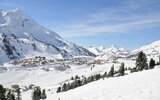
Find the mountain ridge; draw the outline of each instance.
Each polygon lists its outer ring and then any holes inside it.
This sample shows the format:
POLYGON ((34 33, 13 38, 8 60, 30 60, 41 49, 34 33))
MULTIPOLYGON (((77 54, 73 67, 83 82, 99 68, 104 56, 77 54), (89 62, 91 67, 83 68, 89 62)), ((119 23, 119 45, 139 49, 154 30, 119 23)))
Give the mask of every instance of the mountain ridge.
POLYGON ((24 13, 23 12, 22 10, 18 9, 15 10, 7 11, 0 10, 0 31, 1 35, 0 40, 0 46, 4 48, 1 48, 0 51, 0 58, 3 58, 8 50, 12 50, 13 48, 15 49, 11 52, 9 53, 13 54, 12 57, 8 57, 11 58, 19 58, 24 57, 32 51, 40 54, 43 53, 48 53, 48 55, 59 55, 63 58, 66 58, 74 56, 95 56, 95 55, 84 48, 79 46, 75 44, 65 40, 60 36, 56 33, 51 30, 48 29, 43 26, 40 25, 36 22, 30 17, 24 13), (7 42, 8 40, 8 43, 4 43, 4 38, 7 42), (16 53, 15 54, 12 52, 16 51, 16 53))

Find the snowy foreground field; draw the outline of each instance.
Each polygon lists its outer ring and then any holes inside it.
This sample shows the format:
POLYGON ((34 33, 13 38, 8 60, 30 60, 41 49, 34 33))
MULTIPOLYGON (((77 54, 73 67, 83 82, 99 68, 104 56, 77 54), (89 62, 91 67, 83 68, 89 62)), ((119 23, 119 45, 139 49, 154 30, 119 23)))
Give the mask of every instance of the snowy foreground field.
POLYGON ((61 100, 159 100, 160 98, 160 69, 152 69, 154 70, 150 70, 141 72, 134 73, 126 76, 114 78, 111 78, 103 80, 102 79, 96 82, 91 83, 73 90, 67 92, 61 93, 55 96, 49 95, 49 100, 57 100, 58 96, 59 98, 60 96, 61 100))
MULTIPOLYGON (((30 68, 19 68, 17 67, 4 69, 4 74, 2 70, 0 76, 0 83, 4 85, 4 87, 9 87, 14 84, 19 84, 21 87, 28 86, 31 84, 34 84, 39 86, 44 89, 46 89, 47 94, 47 98, 46 100, 97 100, 160 100, 160 66, 156 66, 156 68, 151 70, 146 70, 139 72, 131 73, 131 74, 120 77, 108 78, 98 80, 74 89, 68 90, 70 91, 62 92, 57 94, 56 91, 58 87, 59 86, 66 82, 69 82, 72 76, 78 75, 80 76, 82 75, 87 76, 92 75, 98 73, 104 73, 105 71, 109 71, 109 70, 112 65, 112 63, 107 63, 109 64, 100 65, 96 65, 91 71, 91 66, 84 65, 82 66, 71 66, 71 68, 64 71, 60 71, 56 70, 45 71, 41 68, 40 67, 30 68)), ((22 100, 31 100, 31 96, 32 92, 31 90, 27 90, 29 91, 22 92, 22 100)), ((131 61, 127 62, 125 61, 127 67, 132 66, 134 66, 134 62, 131 61)), ((119 64, 115 64, 115 70, 121 65, 119 64)))

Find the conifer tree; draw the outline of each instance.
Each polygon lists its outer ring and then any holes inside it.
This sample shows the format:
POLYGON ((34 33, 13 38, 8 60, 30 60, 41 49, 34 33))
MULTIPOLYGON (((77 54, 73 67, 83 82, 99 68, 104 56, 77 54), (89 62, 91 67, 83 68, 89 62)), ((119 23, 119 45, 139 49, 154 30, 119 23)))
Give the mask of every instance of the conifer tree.
POLYGON ((160 63, 160 55, 159 57, 159 65, 160 63))
POLYGON ((159 62, 157 62, 156 65, 159 65, 159 62))
POLYGON ((136 69, 139 71, 141 71, 145 69, 148 69, 147 59, 145 53, 144 54, 141 50, 138 54, 138 56, 136 60, 136 69))
POLYGON ((40 99, 41 97, 41 89, 40 88, 41 87, 37 88, 37 98, 40 99))
POLYGON ((74 79, 72 75, 71 80, 75 80, 74 79))
POLYGON ((43 99, 43 100, 47 98, 46 94, 45 89, 42 90, 41 99, 43 99))
POLYGON ((0 100, 7 100, 5 96, 6 90, 7 89, 3 88, 3 87, 0 83, 0 100))
POLYGON ((15 100, 15 96, 12 92, 11 94, 11 90, 9 90, 7 94, 7 100, 15 100))
POLYGON ((113 64, 108 74, 108 77, 113 77, 114 73, 114 66, 113 64))
POLYGON ((66 90, 70 90, 72 88, 70 83, 66 84, 66 90))
POLYGON ((16 92, 17 92, 17 100, 21 100, 21 95, 20 88, 18 88, 16 92))
POLYGON ((91 78, 91 82, 95 81, 94 80, 94 76, 92 74, 91 78))
POLYGON ((15 95, 13 94, 11 94, 11 100, 16 100, 15 97, 15 95))
POLYGON ((57 92, 57 93, 62 92, 61 87, 58 87, 57 92))
POLYGON ((96 74, 95 76, 95 80, 99 80, 101 77, 101 75, 100 74, 96 74))
POLYGON ((81 78, 77 75, 76 74, 75 79, 79 79, 81 78))
POLYGON ((155 65, 155 60, 153 60, 152 57, 149 63, 149 67, 150 69, 154 68, 156 64, 155 65))
POLYGON ((123 64, 122 62, 119 70, 119 75, 122 76, 125 74, 124 62, 123 64))
POLYGON ((32 100, 40 100, 41 98, 41 91, 40 87, 36 87, 33 91, 32 94, 32 100))
POLYGON ((63 91, 67 91, 67 87, 65 82, 62 87, 62 89, 63 91))
POLYGON ((86 76, 83 80, 82 84, 84 85, 88 83, 87 82, 86 76))
POLYGON ((37 91, 33 90, 32 95, 32 100, 37 100, 36 97, 37 99, 36 95, 36 92, 37 91))
POLYGON ((107 77, 107 73, 106 71, 103 75, 103 77, 107 77))
POLYGON ((78 85, 76 86, 81 86, 82 84, 81 80, 78 80, 77 83, 78 85))

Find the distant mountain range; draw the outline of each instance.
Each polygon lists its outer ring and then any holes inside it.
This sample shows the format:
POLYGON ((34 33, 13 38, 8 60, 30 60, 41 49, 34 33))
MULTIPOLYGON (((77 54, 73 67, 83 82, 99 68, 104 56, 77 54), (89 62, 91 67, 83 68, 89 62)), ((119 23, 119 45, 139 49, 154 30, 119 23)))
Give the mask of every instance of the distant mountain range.
POLYGON ((88 48, 89 51, 97 55, 98 58, 102 59, 111 60, 119 58, 130 58, 135 59, 136 56, 137 58, 137 54, 141 51, 142 51, 146 54, 148 58, 155 58, 155 59, 159 58, 160 54, 160 40, 156 41, 148 45, 142 47, 135 50, 127 50, 123 48, 118 48, 117 46, 113 45, 112 45, 108 47, 102 47, 104 46, 99 47, 95 47, 93 46, 88 48))
POLYGON ((97 55, 97 58, 101 59, 112 60, 116 59, 117 58, 124 57, 128 56, 131 52, 130 50, 127 50, 123 48, 118 48, 118 47, 114 45, 110 45, 112 46, 106 47, 103 46, 99 47, 95 48, 97 47, 89 47, 88 50, 93 53, 97 55))

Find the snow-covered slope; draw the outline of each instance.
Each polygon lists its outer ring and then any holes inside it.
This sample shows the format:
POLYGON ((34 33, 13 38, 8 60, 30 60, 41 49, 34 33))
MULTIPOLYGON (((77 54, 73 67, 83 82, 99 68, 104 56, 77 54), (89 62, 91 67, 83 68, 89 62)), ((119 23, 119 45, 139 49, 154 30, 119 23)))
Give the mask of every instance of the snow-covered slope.
POLYGON ((76 56, 82 55, 85 56, 94 56, 94 54, 83 48, 78 46, 73 43, 67 41, 60 37, 59 35, 52 31, 42 26, 41 26, 31 18, 18 9, 10 11, 0 11, 0 58, 8 58, 23 57, 27 55, 33 54, 34 55, 42 54, 55 55, 59 54, 59 55, 63 57, 76 56))
MULTIPOLYGON (((106 80, 100 80, 86 85, 69 91, 58 94, 54 99, 60 98, 63 100, 159 100, 160 96, 159 94, 160 92, 160 69, 152 69, 154 70, 150 70, 141 72, 134 73, 126 76, 114 78, 104 79, 106 80)), ((51 95, 49 99, 51 100, 52 96, 51 95)))
POLYGON ((142 51, 146 54, 148 58, 153 58, 158 59, 160 56, 160 40, 159 40, 157 41, 156 41, 148 45, 142 47, 133 51, 132 51, 130 55, 132 56, 133 55, 137 55, 138 53, 138 52, 142 51))

